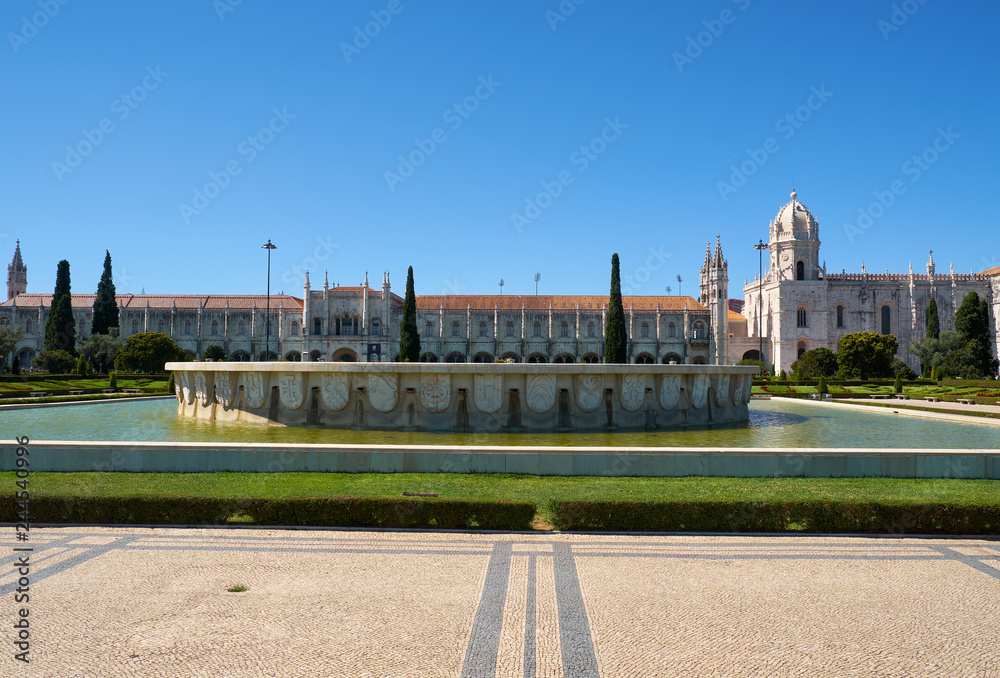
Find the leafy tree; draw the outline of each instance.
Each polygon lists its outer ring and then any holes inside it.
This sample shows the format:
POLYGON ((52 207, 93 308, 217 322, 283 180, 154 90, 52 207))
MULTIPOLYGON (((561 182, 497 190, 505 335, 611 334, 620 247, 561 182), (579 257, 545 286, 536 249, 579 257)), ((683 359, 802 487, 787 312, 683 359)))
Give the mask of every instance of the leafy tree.
POLYGON ((927 308, 927 322, 926 339, 939 339, 940 327, 936 299, 932 297, 927 308))
POLYGON ((968 292, 956 313, 955 328, 963 343, 965 351, 963 358, 969 369, 964 371, 976 378, 992 375, 997 369, 996 361, 992 356, 989 326, 989 313, 987 299, 980 300, 976 292, 968 292))
POLYGON ((152 373, 163 372, 165 363, 171 361, 182 359, 183 352, 177 344, 163 333, 152 332, 131 335, 117 354, 114 363, 115 369, 119 371, 152 373))
POLYGON ((826 348, 821 347, 806 351, 791 366, 793 370, 800 372, 803 377, 812 378, 821 376, 832 377, 837 373, 838 368, 837 357, 832 351, 826 348))
POLYGON ((72 372, 76 364, 76 360, 71 354, 64 350, 58 349, 56 350, 44 350, 39 352, 34 359, 33 364, 40 369, 55 374, 67 373, 72 372))
POLYGON ((82 376, 87 376, 88 372, 88 364, 85 358, 82 355, 77 358, 75 369, 76 373, 82 376))
POLYGON ((420 339, 417 327, 416 310, 414 287, 413 270, 411 265, 408 269, 402 319, 399 351, 400 361, 405 362, 418 362, 420 355, 420 339))
POLYGON ((93 317, 92 334, 107 334, 110 329, 119 327, 119 312, 116 300, 116 294, 113 279, 110 253, 106 249, 106 257, 104 263, 104 270, 98 285, 97 292, 93 307, 93 317))
POLYGON ((15 355, 12 362, 12 375, 20 375, 21 373, 20 361, 19 356, 15 355))
POLYGON ((763 361, 756 359, 746 358, 739 361, 736 365, 743 366, 755 366, 759 368, 758 377, 762 376, 766 373, 767 367, 763 361))
POLYGON ((223 347, 216 345, 209 345, 206 349, 203 354, 204 359, 209 360, 224 360, 226 356, 223 347))
POLYGON ((866 379, 892 376, 891 365, 898 348, 898 343, 894 335, 885 335, 874 332, 857 332, 843 336, 840 340, 836 358, 839 365, 838 376, 845 378, 855 378, 866 379))
POLYGON ((92 334, 79 342, 78 350, 94 367, 99 372, 104 373, 113 367, 115 358, 118 352, 123 347, 123 342, 119 336, 119 329, 115 327, 109 329, 108 334, 92 334))
POLYGON ((46 325, 44 346, 46 350, 64 350, 75 356, 76 325, 73 316, 70 289, 70 272, 68 260, 63 260, 58 263, 56 284, 46 325))
POLYGON ((628 339, 621 293, 619 255, 614 252, 612 259, 610 301, 605 330, 605 363, 620 364, 627 362, 628 339))
POLYGON ((17 343, 24 339, 23 329, 19 326, 0 326, 0 371, 2 371, 2 367, 6 365, 7 356, 16 348, 17 343))
POLYGON ((910 381, 915 379, 918 377, 917 373, 904 362, 897 357, 892 359, 891 368, 893 375, 900 379, 910 381))

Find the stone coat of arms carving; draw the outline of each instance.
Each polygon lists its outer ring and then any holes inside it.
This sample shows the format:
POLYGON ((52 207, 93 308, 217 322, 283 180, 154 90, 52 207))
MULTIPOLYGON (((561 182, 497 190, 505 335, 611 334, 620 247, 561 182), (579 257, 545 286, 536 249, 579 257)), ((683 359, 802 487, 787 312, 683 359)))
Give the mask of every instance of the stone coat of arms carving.
POLYGON ((304 398, 303 379, 301 374, 291 373, 286 373, 279 376, 278 382, 279 390, 279 395, 282 405, 288 409, 295 410, 303 406, 304 398))
POLYGON ((676 408, 679 401, 680 391, 682 387, 683 377, 679 375, 663 376, 660 393, 660 404, 664 409, 669 410, 676 408))
POLYGON ((210 398, 206 376, 204 372, 195 372, 195 393, 197 399, 203 407, 208 405, 210 398))
POLYGON ((474 377, 474 399, 476 408, 480 411, 486 413, 493 413, 498 411, 502 405, 503 395, 503 377, 499 374, 476 374, 474 377))
POLYGON ((717 378, 715 392, 715 402, 718 407, 723 407, 727 405, 729 401, 730 379, 730 375, 726 374, 727 375, 721 375, 717 378))
POLYGON ((393 374, 369 374, 368 383, 368 393, 369 401, 373 408, 378 411, 384 413, 389 412, 396 406, 398 389, 398 382, 397 375, 393 374))
POLYGON ((691 390, 690 399, 691 404, 694 409, 701 409, 705 407, 707 403, 707 398, 710 381, 709 375, 705 374, 699 374, 694 376, 693 383, 691 390))
POLYGON ((194 397, 191 385, 191 375, 186 372, 182 372, 181 377, 179 381, 180 387, 184 402, 189 405, 194 403, 194 397))
POLYGON ((543 413, 549 411, 553 406, 555 402, 556 382, 554 375, 532 375, 527 378, 526 393, 526 403, 529 409, 538 413, 543 413))
POLYGON ((215 401, 228 410, 232 404, 232 391, 231 372, 220 371, 215 374, 215 401))
POLYGON ((645 388, 645 380, 644 375, 636 374, 627 374, 622 376, 621 404, 628 411, 636 411, 641 408, 644 400, 645 388))
POLYGON ((258 409, 264 406, 266 398, 267 374, 260 372, 253 371, 246 373, 244 380, 244 385, 246 404, 251 408, 258 409))
POLYGON ((325 406, 334 411, 338 411, 343 409, 347 406, 349 399, 349 388, 347 375, 341 374, 327 374, 322 376, 322 398, 325 406))
POLYGON ((603 383, 601 377, 590 375, 580 376, 578 383, 577 396, 578 407, 585 411, 591 411, 597 408, 601 404, 603 383))
POLYGON ((445 411, 450 403, 451 387, 449 375, 441 374, 428 374, 421 377, 420 399, 423 407, 430 412, 437 413, 445 411))

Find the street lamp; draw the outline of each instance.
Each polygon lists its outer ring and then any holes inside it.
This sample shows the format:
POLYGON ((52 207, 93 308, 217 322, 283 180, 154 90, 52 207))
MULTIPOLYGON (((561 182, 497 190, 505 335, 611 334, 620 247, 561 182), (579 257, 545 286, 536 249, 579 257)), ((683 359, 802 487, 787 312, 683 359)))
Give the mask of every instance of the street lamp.
POLYGON ((270 324, 269 307, 270 285, 270 263, 271 251, 277 248, 269 239, 266 244, 261 246, 268 251, 267 268, 267 290, 265 324, 265 333, 266 337, 265 352, 265 361, 269 360, 269 334, 270 324))
POLYGON ((679 296, 682 296, 681 288, 682 278, 682 277, 679 273, 676 277, 678 284, 678 292, 679 296))
POLYGON ((667 296, 669 296, 672 288, 668 285, 667 287, 666 285, 666 290, 667 296))
POLYGON ((534 276, 535 286, 535 295, 539 294, 538 293, 538 283, 540 279, 540 273, 536 272, 534 276))
POLYGON ((759 266, 758 289, 759 294, 758 299, 758 328, 759 346, 758 359, 765 363, 762 348, 762 292, 763 285, 762 270, 762 254, 763 250, 768 248, 768 244, 763 243, 762 238, 757 244, 753 246, 759 253, 759 266))
POLYGON ((503 293, 503 287, 505 283, 504 279, 500 279, 499 283, 500 291, 501 296, 503 293))

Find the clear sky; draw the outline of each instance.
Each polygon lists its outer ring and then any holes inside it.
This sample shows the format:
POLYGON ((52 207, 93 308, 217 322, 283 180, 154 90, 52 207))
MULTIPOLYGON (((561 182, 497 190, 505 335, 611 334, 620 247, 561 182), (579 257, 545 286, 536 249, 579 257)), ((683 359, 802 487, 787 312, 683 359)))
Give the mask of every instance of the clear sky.
POLYGON ((705 243, 719 233, 729 262, 730 297, 741 298, 743 280, 757 273, 756 244, 793 187, 820 222, 821 255, 831 271, 905 272, 910 261, 920 273, 932 248, 939 272, 981 270, 1000 264, 996 210, 1000 3, 933 0, 794 2, 751 0, 696 2, 577 0, 434 1, 104 0, 4 0, 0 7, 3 154, 0 163, 0 255, 7 264, 20 237, 31 292, 52 292, 58 260, 70 260, 74 293, 95 292, 106 248, 112 253, 118 292, 252 294, 266 291, 266 240, 276 243, 271 264, 271 291, 302 295, 302 269, 311 268, 312 284, 358 285, 367 271, 375 288, 388 268, 395 291, 402 294, 407 265, 415 268, 417 294, 492 293, 534 293, 536 271, 541 294, 607 294, 611 253, 619 252, 626 294, 678 294, 695 294, 705 243))

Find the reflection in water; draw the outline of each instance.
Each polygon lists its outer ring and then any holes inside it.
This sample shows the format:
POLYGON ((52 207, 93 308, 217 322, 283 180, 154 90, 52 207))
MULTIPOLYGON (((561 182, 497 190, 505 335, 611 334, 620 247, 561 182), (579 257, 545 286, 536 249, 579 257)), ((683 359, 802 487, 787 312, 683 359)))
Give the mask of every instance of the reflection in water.
POLYGON ((402 444, 484 446, 730 447, 852 447, 985 448, 1000 448, 1000 426, 943 422, 926 419, 830 408, 818 403, 771 400, 752 400, 749 422, 708 428, 645 432, 523 433, 476 432, 464 434, 361 431, 203 422, 176 416, 176 401, 172 400, 102 403, 76 406, 4 411, 0 416, 0 434, 9 439, 17 435, 29 435, 32 440, 71 440, 289 443, 342 444, 402 444))

